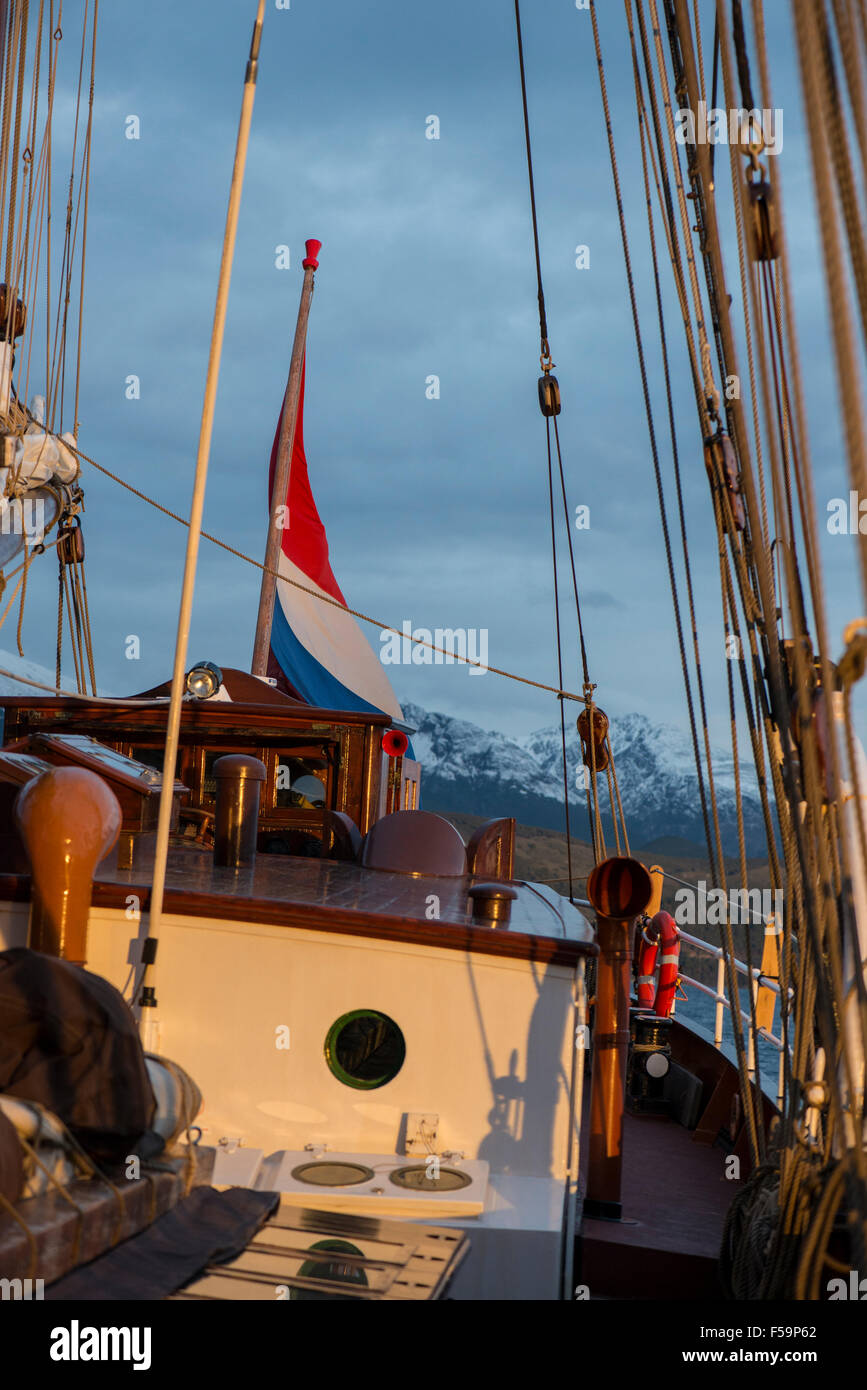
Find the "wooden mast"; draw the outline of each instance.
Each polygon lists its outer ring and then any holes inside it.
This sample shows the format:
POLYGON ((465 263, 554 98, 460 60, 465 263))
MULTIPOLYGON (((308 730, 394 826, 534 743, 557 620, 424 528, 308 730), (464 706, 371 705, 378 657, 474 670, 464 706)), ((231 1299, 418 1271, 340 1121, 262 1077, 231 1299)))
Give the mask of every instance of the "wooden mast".
POLYGON ((148 939, 145 943, 144 970, 139 1002, 142 1009, 140 1028, 146 1047, 158 1049, 155 990, 147 972, 153 970, 162 915, 169 836, 190 625, 205 492, 228 299, 258 69, 258 61, 266 0, 258 0, 258 9, 246 71, 216 299, 196 465, 174 663, 149 914, 148 939))
POLYGON ((289 374, 282 412, 263 571, 251 670, 252 675, 265 676, 267 672, 271 633, 276 593, 276 577, 281 547, 283 509, 287 500, 300 394, 300 386, 309 314, 314 284, 314 273, 318 266, 317 258, 321 243, 315 240, 306 240, 307 256, 303 262, 304 274, 289 374))

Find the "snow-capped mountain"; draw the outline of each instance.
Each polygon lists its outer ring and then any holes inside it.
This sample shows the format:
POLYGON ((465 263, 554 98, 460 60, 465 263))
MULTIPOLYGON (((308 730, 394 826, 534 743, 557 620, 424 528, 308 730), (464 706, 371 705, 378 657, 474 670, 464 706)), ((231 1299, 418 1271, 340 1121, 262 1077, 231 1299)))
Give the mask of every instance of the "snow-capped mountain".
MULTIPOLYGON (((403 707, 406 721, 417 728, 411 742, 422 767, 422 803, 427 810, 488 816, 513 815, 523 824, 558 830, 564 828, 561 732, 556 725, 517 739, 407 702, 403 707)), ((631 843, 637 849, 658 839, 679 839, 702 847, 705 835, 690 735, 668 725, 656 724, 636 713, 611 720, 610 735, 615 757, 619 787, 631 843)), ((737 853, 734 764, 729 751, 715 748, 711 750, 725 853, 737 853)), ((567 759, 572 830, 577 839, 590 839, 579 742, 573 720, 567 727, 567 759)), ((740 764, 742 801, 748 854, 764 856, 766 849, 754 767, 740 764)), ((0 668, 54 687, 54 671, 0 648, 0 668)), ((0 674, 0 694, 44 693, 0 674)), ((599 778, 606 836, 611 829, 606 777, 599 778)))
MULTIPOLYGON (((422 765, 422 796, 425 809, 493 816, 514 815, 521 823, 562 830, 564 792, 560 727, 546 728, 519 739, 410 704, 404 706, 405 719, 419 730, 413 736, 413 748, 422 765)), ((638 713, 611 720, 610 736, 615 758, 619 788, 631 842, 636 848, 670 836, 703 846, 705 837, 693 751, 689 734, 667 725, 656 724, 638 713)), ((729 854, 738 851, 734 764, 730 751, 713 748, 713 767, 724 849, 729 854)), ((573 832, 579 839, 589 839, 579 739, 574 724, 566 729, 570 808, 573 832)), ((748 854, 763 855, 766 849, 754 767, 740 764, 741 794, 748 854)), ((599 778, 606 833, 611 832, 607 780, 599 778)))

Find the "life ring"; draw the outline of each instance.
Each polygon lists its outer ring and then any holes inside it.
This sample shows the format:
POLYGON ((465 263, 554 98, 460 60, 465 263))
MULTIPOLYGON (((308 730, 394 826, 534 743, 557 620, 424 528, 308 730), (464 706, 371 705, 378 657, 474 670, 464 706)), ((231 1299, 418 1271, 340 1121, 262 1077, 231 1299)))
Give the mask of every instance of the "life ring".
POLYGON ((674 920, 668 912, 660 911, 642 928, 638 970, 637 991, 638 1004, 642 1007, 651 1008, 656 1016, 666 1018, 671 1015, 679 977, 678 971, 679 961, 680 935, 674 920), (663 952, 657 960, 660 946, 663 952), (655 975, 658 964, 658 980, 655 975))

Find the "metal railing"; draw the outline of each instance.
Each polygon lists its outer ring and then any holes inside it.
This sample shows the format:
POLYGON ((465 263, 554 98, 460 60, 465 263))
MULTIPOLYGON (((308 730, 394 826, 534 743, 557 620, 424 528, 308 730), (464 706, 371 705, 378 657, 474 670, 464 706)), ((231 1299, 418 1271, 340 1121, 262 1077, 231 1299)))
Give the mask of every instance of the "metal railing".
MULTIPOLYGON (((724 1010, 734 1007, 726 992, 725 967, 725 954, 722 949, 702 939, 693 936, 678 927, 679 940, 717 960, 716 989, 680 971, 680 980, 715 1001, 714 1044, 719 1049, 723 1042, 724 1010)), ((784 1100, 785 1062, 785 1045, 783 1039, 764 1028, 753 1029, 752 1014, 742 1009, 738 1000, 738 1011, 746 1027, 748 1046, 748 1072, 754 1077, 756 1069, 756 1037, 762 1039, 780 1054, 777 1085, 777 1102, 780 1106, 784 1100)), ((754 1006, 760 985, 780 997, 779 983, 764 976, 757 967, 751 967, 735 958, 735 970, 739 975, 752 976, 751 984, 754 1006)), ((573 903, 594 910, 589 900, 574 898, 573 903)), ((673 878, 691 888, 696 886, 667 873, 665 878, 673 878)), ((672 1016, 676 1009, 676 1002, 672 1008, 672 1016)))
MULTIPOLYGON (((678 928, 680 940, 717 960, 716 989, 680 971, 680 980, 715 1000, 714 1046, 720 1047, 723 1041, 724 1011, 734 1007, 726 992, 725 967, 725 954, 723 950, 678 928)), ((784 1097, 785 1061, 785 1045, 783 1039, 764 1028, 754 1029, 752 1013, 741 1008, 738 1000, 738 1011, 746 1027, 748 1046, 748 1072, 754 1076, 756 1068, 756 1037, 760 1038, 779 1052, 777 1101, 781 1104, 784 1097)), ((757 967, 750 967, 736 958, 733 964, 738 975, 750 977, 754 1005, 760 985, 780 997, 779 982, 765 978, 757 967)))

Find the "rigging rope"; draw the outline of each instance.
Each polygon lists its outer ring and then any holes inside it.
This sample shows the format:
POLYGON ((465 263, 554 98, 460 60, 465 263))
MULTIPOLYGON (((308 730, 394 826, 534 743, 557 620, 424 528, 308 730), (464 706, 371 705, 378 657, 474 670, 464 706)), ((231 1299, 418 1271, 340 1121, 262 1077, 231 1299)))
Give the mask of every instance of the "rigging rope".
MULTIPOLYGON (((347 606, 335 599, 274 570, 274 574, 280 581, 309 595, 324 603, 338 608, 359 620, 406 639, 414 644, 451 657, 458 663, 478 667, 500 676, 555 695, 561 698, 583 703, 583 697, 571 691, 540 682, 460 655, 426 640, 409 634, 370 615, 347 606)), ((70 450, 80 460, 92 466, 105 476, 180 525, 188 527, 189 521, 141 491, 90 457, 77 447, 70 445, 70 450)), ((202 529, 202 537, 221 549, 259 570, 268 568, 262 563, 202 529)))
MULTIPOLYGON (((645 137, 652 153, 642 95, 631 10, 626 0, 626 13, 632 50, 633 70, 638 105, 644 182, 669 424, 681 536, 703 735, 708 765, 710 796, 715 804, 715 794, 703 680, 682 489, 679 451, 675 421, 672 386, 645 149, 645 137)), ((705 837, 713 881, 717 876, 708 809, 708 798, 698 739, 692 687, 683 632, 683 628, 653 416, 643 362, 643 352, 622 203, 618 201, 621 229, 633 315, 633 324, 642 373, 645 406, 660 516, 696 770, 705 837)), ((642 14, 638 10, 646 63, 649 59, 642 14)), ((612 132, 609 143, 613 177, 617 178, 612 132)), ((658 139, 661 135, 654 94, 652 101, 658 139)), ((696 400, 700 401, 696 371, 696 400)), ((689 312, 684 299, 686 327, 689 312)))
MULTIPOLYGON (((737 648, 743 695, 757 769, 765 767, 756 716, 763 717, 786 868, 787 893, 780 970, 785 1106, 773 1163, 742 1201, 745 1222, 725 1267, 736 1296, 777 1296, 799 1290, 795 1296, 817 1297, 832 1223, 845 1194, 853 1259, 863 1258, 867 1236, 867 1190, 860 1136, 864 1047, 867 1040, 867 991, 858 961, 851 901, 851 848, 839 824, 846 795, 859 794, 849 695, 841 696, 845 756, 852 781, 846 794, 832 710, 836 674, 829 660, 815 511, 777 169, 769 177, 780 220, 774 262, 751 250, 754 267, 745 269, 743 227, 754 215, 747 195, 767 196, 741 176, 739 151, 731 144, 730 154, 761 506, 759 510, 739 395, 725 407, 743 489, 744 533, 738 536, 728 490, 718 465, 712 479, 726 633, 740 638, 731 564, 747 624, 756 701, 754 714, 746 662, 737 648), (828 1114, 815 1111, 815 1139, 805 1136, 799 1116, 803 1091, 820 1061, 818 1042, 826 1058, 828 1114), (770 542, 756 379, 760 382, 777 534, 770 542), (784 668, 773 569, 775 547, 792 630, 784 668), (799 570, 798 536, 802 536, 819 657, 814 658, 799 570), (828 725, 821 750, 813 701, 824 694, 828 725), (794 994, 794 1034, 789 1057, 789 990, 794 994), (844 960, 850 961, 851 996, 844 994, 844 960), (834 1168, 835 1144, 844 1159, 834 1168)), ((856 485, 863 469, 864 447, 850 319, 835 312, 845 306, 840 232, 844 227, 862 307, 867 299, 867 262, 840 105, 825 0, 815 5, 800 0, 794 5, 807 107, 819 115, 810 130, 851 476, 856 485)), ((721 373, 738 374, 714 206, 712 152, 686 153, 721 373)), ((694 112, 705 91, 701 52, 696 63, 687 0, 664 0, 677 90, 694 112)), ((864 163, 863 81, 852 53, 854 22, 844 0, 831 0, 864 163)), ((737 109, 724 0, 717 0, 713 87, 720 57, 727 108, 737 109)), ((732 22, 742 105, 755 107, 742 6, 732 0, 732 22)), ((764 106, 772 110, 762 0, 752 0, 764 106)), ((774 881, 780 881, 764 778, 759 776, 774 881)), ((735 767, 737 744, 733 672, 728 668, 728 689, 735 767)), ((857 839, 864 854, 864 806, 855 807, 857 839)), ((742 817, 738 832, 742 879, 747 875, 742 817)), ((749 151, 756 180, 761 170, 756 140, 749 151)), ((856 656, 851 662, 856 679, 864 670, 856 656)), ((852 639, 847 629, 845 671, 852 639)))
POLYGON ((537 283, 537 291, 540 327, 540 354, 542 359, 550 363, 551 357, 548 341, 548 332, 541 269, 541 264, 530 134, 527 95, 519 1, 515 0, 515 16, 526 150, 537 283))
MULTIPOLYGON (((752 320, 758 339, 762 396, 768 423, 776 517, 779 530, 777 553, 784 571, 794 640, 791 644, 793 689, 799 695, 799 739, 802 788, 794 787, 788 738, 789 706, 784 680, 769 541, 763 475, 760 468, 761 510, 759 514, 738 394, 726 406, 732 443, 744 483, 743 520, 736 525, 732 498, 723 469, 722 450, 714 449, 710 457, 712 494, 718 541, 723 609, 723 624, 727 639, 738 635, 737 659, 754 756, 759 770, 765 765, 749 690, 748 670, 742 654, 731 564, 737 577, 737 588, 747 622, 758 708, 763 711, 773 783, 778 806, 791 898, 786 917, 790 930, 799 931, 805 907, 808 932, 797 962, 794 957, 791 938, 784 943, 780 968, 782 985, 798 966, 800 999, 796 1017, 800 1042, 795 1043, 802 1063, 811 1062, 814 1051, 805 1022, 813 1010, 803 1011, 804 998, 815 990, 822 1037, 828 1057, 836 1058, 834 1039, 838 1034, 831 1001, 842 1001, 843 974, 842 954, 831 919, 837 916, 833 898, 818 899, 816 881, 830 884, 838 895, 844 882, 846 845, 838 851, 834 803, 826 816, 823 807, 816 725, 812 715, 813 665, 806 658, 800 634, 807 634, 804 604, 799 578, 793 477, 806 540, 808 570, 818 569, 812 533, 804 518, 812 498, 807 485, 806 456, 794 431, 792 396, 783 331, 783 312, 773 265, 758 265, 748 277, 745 273, 741 217, 751 215, 740 207, 747 194, 738 176, 736 183, 735 205, 742 284, 755 300, 759 284, 764 299, 754 303, 752 320), (759 640, 769 663, 771 709, 767 704, 763 671, 759 659, 759 640), (796 806, 800 795, 806 797, 806 819, 790 815, 789 805, 796 806)), ((685 151, 697 223, 694 229, 699 235, 720 371, 725 379, 736 376, 734 345, 715 220, 712 164, 706 150, 699 157, 694 149, 685 151)), ((659 158, 657 171, 648 117, 643 104, 630 6, 627 0, 626 11, 632 46, 640 141, 651 244, 656 283, 664 366, 667 362, 651 209, 648 156, 652 164, 689 347, 692 354, 692 318, 686 307, 686 286, 681 268, 672 203, 665 174, 666 166, 640 0, 636 0, 636 11, 641 31, 659 158)), ((709 343, 704 332, 704 313, 699 292, 678 152, 674 138, 673 114, 661 42, 662 33, 655 0, 648 0, 679 207, 698 338, 704 400, 697 400, 703 434, 707 437, 709 420, 717 419, 718 394, 715 398, 710 373, 709 343)), ((681 102, 687 94, 694 115, 706 91, 698 25, 698 8, 693 4, 696 33, 694 42, 687 0, 664 0, 675 87, 681 102)), ((591 13, 616 200, 618 208, 645 401, 654 462, 658 466, 636 299, 633 283, 606 90, 595 7, 591 0, 591 13)), ((761 1131, 761 1108, 755 1104, 742 1037, 737 1040, 742 1097, 754 1164, 762 1158, 765 1143, 761 1131)), ((738 742, 734 674, 731 665, 726 666, 730 723, 738 807, 738 846, 741 880, 747 882, 746 841, 739 789, 738 742)), ((734 106, 728 62, 728 36, 722 0, 718 0, 714 52, 714 89, 720 56, 729 108, 734 106)), ((754 106, 741 4, 733 2, 739 72, 742 80, 742 98, 749 110, 754 106)), ((765 780, 760 775, 760 789, 773 881, 780 880, 765 780)), ((750 372, 757 451, 761 448, 761 433, 758 423, 752 336, 747 315, 750 372)), ((730 997, 735 997, 735 982, 732 978, 734 950, 730 921, 725 923, 725 955, 730 997)), ((725 873, 719 825, 714 798, 714 833, 716 857, 709 842, 710 863, 717 859, 724 888, 725 873)), ((844 196, 851 170, 844 141, 836 153, 836 165, 844 196)), ((848 210, 843 207, 854 259, 861 253, 860 235, 855 229, 850 192, 848 210)), ((833 733, 827 754, 831 781, 839 804, 839 766, 833 733)), ((830 705, 833 683, 824 643, 819 647, 822 681, 830 705)), ((854 1097, 852 1066, 844 1046, 843 1062, 847 1096, 854 1097)), ((834 1096, 832 1122, 839 1128, 843 1113, 841 1092, 834 1096)), ((826 89, 833 88, 833 71, 825 43, 824 74, 826 89)), ((751 1038, 757 1036, 754 992, 750 996, 751 1038)), ((670 569, 671 559, 663 497, 659 496, 670 569)), ((782 1029, 788 1029, 787 995, 781 1007, 782 1029)), ((751 142, 750 156, 758 177, 757 145, 751 142)), ((785 1079, 791 1096, 791 1068, 784 1058, 785 1079)), ((847 421, 851 453, 851 443, 859 424, 847 421)), ((820 581, 812 585, 814 607, 821 592, 820 581)), ((794 393, 796 408, 800 409, 799 382, 796 377, 794 393)), ((865 991, 859 970, 855 986, 860 995, 865 991)), ((677 589, 672 572, 670 582, 677 607, 677 589)), ((747 940, 748 964, 752 969, 750 936, 747 940)), ((737 161, 735 149, 731 150, 733 176, 737 161)), ((673 450, 676 456, 676 435, 672 429, 673 450)), ((688 680, 683 644, 682 663, 688 680)), ((740 1025, 739 1015, 732 1017, 736 1028, 740 1025)), ((814 41, 813 52, 818 52, 822 46, 814 41)), ((784 290, 786 286, 784 262, 782 271, 784 290)), ((819 26, 819 17, 814 14, 813 22, 819 26)), ((855 1165, 860 1167, 860 1151, 855 1165)), ((824 15, 824 0, 819 10, 824 15)))
MULTIPOLYGON (((595 688, 591 682, 584 634, 557 416, 560 407, 558 382, 549 376, 553 365, 548 338, 548 330, 543 286, 524 55, 519 0, 514 0, 515 19, 537 285, 540 337, 540 363, 543 375, 539 383, 540 404, 545 417, 557 656, 559 685, 563 687, 563 666, 551 433, 552 419, 564 516, 567 538, 584 684, 584 703, 590 719, 592 745, 593 702, 592 697, 595 688)), ((565 827, 571 898, 573 894, 571 836, 565 710, 561 699, 560 712, 565 827)), ((588 788, 588 812, 594 849, 598 863, 600 845, 604 854, 595 760, 591 757, 591 784, 588 788)), ((617 837, 615 801, 610 797, 610 805, 617 837)))

